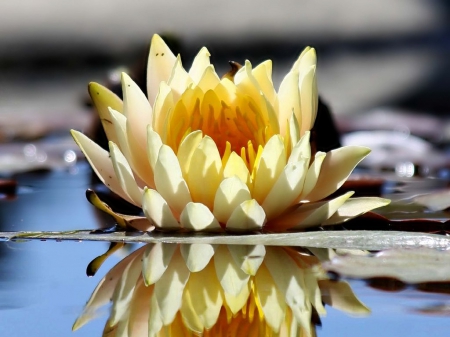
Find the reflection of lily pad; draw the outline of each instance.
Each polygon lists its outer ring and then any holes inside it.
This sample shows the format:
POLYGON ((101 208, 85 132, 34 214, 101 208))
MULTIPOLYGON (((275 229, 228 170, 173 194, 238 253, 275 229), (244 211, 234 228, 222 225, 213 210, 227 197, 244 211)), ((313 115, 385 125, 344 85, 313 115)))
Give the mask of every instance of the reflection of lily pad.
POLYGON ((442 251, 426 248, 400 250, 399 249, 383 251, 373 255, 354 255, 336 256, 331 261, 324 263, 324 268, 329 271, 335 272, 342 276, 361 279, 380 277, 388 277, 397 279, 406 283, 441 282, 446 282, 450 281, 450 251, 442 251))
POLYGON ((396 248, 422 248, 420 247, 443 249, 450 249, 450 237, 432 234, 389 231, 323 231, 292 233, 268 234, 233 235, 229 234, 225 235, 209 233, 176 233, 170 234, 153 231, 149 233, 135 232, 127 234, 124 232, 93 234, 89 231, 73 231, 67 232, 0 232, 0 239, 12 240, 23 239, 76 240, 97 241, 154 243, 158 242, 173 243, 197 243, 254 245, 259 244, 279 246, 302 246, 306 247, 377 250, 396 248))

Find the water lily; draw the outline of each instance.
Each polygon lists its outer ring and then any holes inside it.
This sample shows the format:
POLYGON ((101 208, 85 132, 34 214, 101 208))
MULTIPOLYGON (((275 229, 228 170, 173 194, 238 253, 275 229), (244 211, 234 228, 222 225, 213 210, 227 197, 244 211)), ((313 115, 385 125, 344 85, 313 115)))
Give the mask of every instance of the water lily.
POLYGON ((296 230, 314 226, 339 223, 373 209, 388 204, 388 200, 377 198, 351 198, 352 192, 324 201, 342 185, 355 167, 371 151, 366 147, 349 146, 326 152, 312 153, 309 138, 317 114, 316 51, 308 47, 301 54, 276 91, 272 82, 272 62, 267 60, 255 67, 248 61, 240 68, 234 64, 234 70, 220 79, 210 61, 210 55, 206 47, 200 50, 188 72, 183 68, 180 57, 175 56, 159 36, 155 34, 151 44, 147 75, 147 97, 127 74, 122 75, 123 101, 105 87, 95 83, 90 83, 89 90, 109 140, 109 152, 104 150, 80 132, 72 131, 72 135, 99 177, 111 190, 129 202, 142 208, 148 222, 147 230, 154 226, 163 230, 219 231, 224 229, 238 232, 264 229, 268 231, 296 230))
POLYGON ((315 331, 311 320, 314 309, 319 315, 325 315, 325 310, 322 301, 352 314, 366 314, 370 312, 355 296, 347 283, 330 281, 322 270, 316 257, 284 247, 194 244, 146 244, 121 261, 106 274, 94 291, 83 312, 72 328, 77 329, 96 316, 100 307, 112 301, 111 313, 104 330, 104 336, 152 337, 157 336, 285 336, 315 336, 315 331))

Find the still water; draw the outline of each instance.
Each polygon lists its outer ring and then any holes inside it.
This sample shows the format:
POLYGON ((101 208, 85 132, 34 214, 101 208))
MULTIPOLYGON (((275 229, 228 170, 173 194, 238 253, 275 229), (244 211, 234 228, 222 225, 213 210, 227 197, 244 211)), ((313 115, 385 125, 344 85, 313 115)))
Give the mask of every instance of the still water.
MULTIPOLYGON (((70 328, 82 311, 85 303, 100 280, 126 254, 119 252, 106 261, 95 276, 90 278, 85 275, 86 265, 95 257, 105 252, 109 244, 98 242, 78 242, 29 241, 25 242, 0 242, 0 336, 101 336, 108 313, 108 307, 103 310, 104 314, 73 333, 70 328)), ((385 292, 371 288, 363 280, 349 280, 353 292, 372 312, 369 316, 356 318, 326 305, 327 314, 321 318, 322 325, 317 328, 317 336, 401 336, 447 336, 450 329, 450 295, 421 292, 411 287, 395 292, 385 292), (431 309, 445 308, 440 311, 431 309)), ((85 189, 90 185, 90 172, 85 166, 79 165, 71 172, 36 173, 18 176, 19 188, 16 200, 4 199, 0 201, 0 231, 95 229, 108 226, 113 223, 98 215, 84 197, 85 189)), ((142 246, 134 245, 133 250, 142 246)))

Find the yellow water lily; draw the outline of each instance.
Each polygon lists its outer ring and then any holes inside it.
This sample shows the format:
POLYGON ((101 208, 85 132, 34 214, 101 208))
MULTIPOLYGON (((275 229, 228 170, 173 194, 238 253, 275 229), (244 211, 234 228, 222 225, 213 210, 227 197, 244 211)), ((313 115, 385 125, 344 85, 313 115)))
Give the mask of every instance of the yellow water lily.
POLYGON ((313 309, 320 315, 325 315, 323 301, 338 309, 354 314, 366 315, 370 312, 356 297, 347 283, 331 281, 327 278, 316 257, 283 247, 195 244, 165 244, 159 243, 143 246, 121 261, 106 274, 94 291, 83 312, 74 324, 74 329, 78 329, 98 314, 99 308, 112 301, 111 313, 105 327, 103 336, 152 337, 167 336, 277 336, 282 337, 315 336, 315 329, 311 321, 313 309))
POLYGON ((122 75, 123 101, 105 87, 95 83, 90 83, 89 90, 109 140, 109 152, 104 150, 80 132, 72 131, 72 135, 99 177, 111 190, 134 205, 141 207, 151 226, 167 230, 217 231, 225 229, 231 231, 251 231, 263 229, 270 231, 295 230, 315 226, 342 222, 390 202, 379 198, 351 198, 351 192, 330 200, 322 201, 343 184, 354 168, 371 150, 365 147, 349 146, 327 152, 311 153, 309 130, 313 127, 317 113, 316 56, 315 50, 308 47, 301 54, 276 91, 272 82, 272 64, 270 60, 253 67, 249 60, 238 70, 228 73, 221 80, 210 62, 210 55, 206 47, 200 50, 188 72, 183 68, 180 57, 175 56, 159 36, 155 35, 152 40, 147 73, 147 97, 127 74, 122 75))

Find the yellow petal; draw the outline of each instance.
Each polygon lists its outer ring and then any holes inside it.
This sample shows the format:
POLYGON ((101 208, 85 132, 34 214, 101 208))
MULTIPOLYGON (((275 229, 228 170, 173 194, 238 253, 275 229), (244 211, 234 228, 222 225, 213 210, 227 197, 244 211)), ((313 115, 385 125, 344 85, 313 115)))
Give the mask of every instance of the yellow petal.
POLYGON ((178 56, 169 79, 168 84, 172 90, 174 95, 174 99, 178 99, 190 84, 192 84, 192 80, 189 75, 183 67, 182 65, 181 58, 178 56))
POLYGON ((181 306, 182 294, 190 274, 179 251, 176 251, 168 267, 160 279, 156 282, 154 290, 154 296, 156 299, 163 323, 165 325, 171 324, 181 306))
POLYGON ((265 249, 264 245, 228 245, 228 248, 235 262, 243 271, 249 275, 253 276, 255 275, 264 259, 265 253, 265 249))
POLYGON ((265 199, 262 205, 268 220, 275 218, 285 211, 298 197, 302 191, 305 180, 309 159, 303 159, 294 164, 287 164, 265 199))
POLYGON ((290 155, 288 161, 288 163, 295 163, 299 161, 303 158, 308 158, 308 160, 311 156, 310 139, 310 132, 305 132, 305 133, 300 139, 293 147, 290 155))
POLYGON ((302 127, 300 94, 298 86, 299 74, 297 70, 293 70, 288 73, 284 78, 281 83, 278 92, 278 102, 279 106, 278 111, 278 118, 280 126, 280 131, 281 135, 286 135, 286 128, 288 124, 289 119, 293 113, 297 120, 297 122, 300 128, 302 127))
POLYGON ((221 230, 219 223, 209 209, 204 204, 198 203, 189 202, 183 211, 180 216, 180 221, 183 228, 194 231, 216 231, 221 230))
POLYGON ((161 195, 156 191, 152 189, 145 187, 142 205, 143 211, 148 220, 158 228, 166 230, 176 230, 181 227, 176 219, 167 203, 161 195))
POLYGON ((303 277, 303 272, 286 252, 282 248, 274 247, 266 247, 266 256, 264 262, 278 289, 283 295, 287 304, 291 309, 294 316, 308 335, 310 334, 311 308, 311 304, 306 297, 304 289, 305 289, 305 285, 303 277))
POLYGON ((271 276, 266 266, 262 265, 259 269, 255 277, 255 282, 256 294, 264 315, 264 319, 269 326, 270 326, 274 333, 278 333, 285 318, 286 304, 284 297, 277 289, 271 276))
POLYGON ((226 224, 226 229, 229 231, 234 231, 238 232, 247 231, 254 231, 262 229, 263 226, 266 220, 266 216, 264 210, 258 203, 255 199, 251 199, 243 202, 236 208, 230 216, 226 224))
POLYGON ((183 177, 178 160, 173 151, 168 145, 162 145, 160 149, 157 161, 155 165, 155 182, 157 190, 166 201, 174 212, 178 215, 181 214, 187 203, 191 201, 190 191, 183 177))
POLYGON ((317 112, 318 102, 318 98, 316 76, 316 66, 314 65, 309 68, 304 74, 300 74, 299 78, 299 82, 301 107, 301 115, 302 121, 300 135, 303 135, 305 131, 311 130, 314 125, 315 119, 317 112))
POLYGON ((226 245, 219 245, 214 256, 214 264, 216 272, 217 277, 225 293, 231 294, 233 296, 238 296, 246 285, 248 281, 250 276, 243 271, 237 266, 228 249, 226 245))
POLYGON ((315 188, 320 172, 322 164, 326 156, 326 154, 322 152, 316 152, 314 161, 312 164, 309 168, 307 173, 305 182, 304 187, 300 196, 300 200, 309 194, 315 188))
POLYGON ((180 247, 181 254, 185 262, 188 269, 192 272, 198 272, 204 269, 211 259, 215 252, 216 246, 209 244, 181 244, 180 247))
POLYGON ((226 178, 236 176, 245 184, 249 185, 250 174, 246 165, 241 156, 240 156, 234 152, 232 152, 229 157, 227 162, 224 168, 223 177, 226 178))
POLYGON ((109 111, 109 119, 113 122, 116 138, 118 141, 118 143, 115 143, 119 148, 124 155, 128 162, 131 163, 131 157, 130 150, 128 142, 127 133, 126 127, 127 119, 123 114, 110 108, 109 111))
POLYGON ((88 87, 88 91, 96 109, 103 126, 106 135, 109 141, 114 141, 117 145, 118 141, 115 132, 114 127, 109 117, 110 117, 108 109, 111 108, 122 113, 123 109, 123 103, 121 99, 115 94, 111 91, 105 87, 95 82, 91 82, 88 87))
POLYGON ((259 87, 264 94, 264 95, 273 107, 278 105, 276 92, 273 85, 272 78, 272 60, 266 60, 253 69, 252 73, 255 79, 259 85, 259 87))
POLYGON ((250 191, 249 191, 247 186, 236 176, 232 176, 232 177, 224 179, 220 184, 215 196, 214 201, 214 206, 213 211, 214 215, 219 222, 226 224, 229 218, 235 209, 243 202, 251 199, 250 191))
POLYGON ((110 326, 116 325, 128 312, 129 304, 132 298, 136 283, 141 272, 141 260, 139 256, 136 256, 125 268, 113 294, 112 301, 113 305, 111 310, 111 314, 108 322, 110 326))
POLYGON ((187 135, 181 143, 177 155, 177 157, 184 177, 187 178, 192 159, 193 154, 202 140, 203 135, 201 131, 197 130, 192 132, 187 135))
POLYGON ((193 153, 191 160, 196 165, 194 166, 190 165, 187 180, 193 201, 205 204, 208 208, 213 209, 214 197, 222 177, 221 172, 222 164, 220 154, 214 141, 210 137, 205 136, 193 153))
POLYGON ((286 154, 283 142, 280 136, 273 136, 264 147, 259 164, 255 171, 254 186, 252 193, 252 195, 261 205, 281 173, 286 164, 286 154))
POLYGON ((209 263, 201 272, 191 274, 185 289, 181 311, 183 319, 191 330, 198 333, 203 332, 203 329, 209 329, 216 323, 223 303, 220 288, 220 284, 218 283, 213 264, 209 263))
POLYGON ((191 67, 189 71, 189 74, 193 81, 198 84, 201 78, 204 73, 206 68, 210 65, 210 57, 211 55, 206 47, 202 47, 194 59, 191 67))
POLYGON ((149 287, 145 286, 143 279, 139 277, 130 305, 129 313, 128 334, 130 336, 148 336, 148 320, 150 309, 150 299, 152 295, 153 291, 153 287, 149 287))
POLYGON ((342 223, 365 213, 374 209, 388 205, 391 201, 388 199, 373 197, 363 197, 359 198, 353 198, 347 199, 343 205, 326 221, 322 225, 329 225, 342 223))
POLYGON ((115 173, 109 153, 83 134, 75 130, 71 130, 72 136, 86 157, 90 165, 100 180, 112 191, 124 199, 131 203, 134 203, 123 190, 115 173))
POLYGON ((112 159, 113 167, 122 189, 133 202, 136 205, 140 207, 142 203, 143 192, 138 186, 130 166, 122 153, 119 149, 115 143, 109 142, 111 158, 112 159))
POLYGON ((164 127, 165 123, 170 111, 174 109, 175 104, 173 96, 172 89, 165 82, 161 82, 159 86, 159 90, 154 103, 153 108, 153 116, 152 125, 155 131, 162 135, 164 131, 164 127))
POLYGON ((101 280, 93 292, 81 314, 75 322, 72 328, 74 331, 80 328, 98 315, 97 310, 104 305, 110 302, 111 298, 118 283, 125 269, 137 256, 142 254, 142 248, 133 252, 118 263, 109 271, 106 274, 101 280))
POLYGON ((357 164, 370 153, 370 149, 365 147, 353 146, 346 146, 328 152, 322 164, 320 174, 316 184, 313 190, 309 195, 305 196, 305 200, 314 201, 322 199, 328 196, 339 188, 346 180, 357 164))
POLYGON ((161 82, 167 82, 171 74, 176 61, 176 58, 161 37, 155 34, 152 38, 147 69, 147 89, 149 102, 154 102, 161 82))
POLYGON ((209 65, 204 71, 198 83, 198 87, 204 92, 215 89, 218 84, 220 83, 220 79, 215 71, 214 67, 213 65, 209 65))
POLYGON ((142 265, 142 272, 144 279, 146 285, 149 286, 157 282, 161 277, 164 273, 168 267, 171 261, 175 251, 177 247, 177 244, 159 243, 147 245, 143 256, 142 265))
POLYGON ((225 301, 233 315, 237 314, 239 311, 243 309, 243 307, 247 305, 247 302, 250 294, 251 288, 250 282, 247 282, 247 283, 243 288, 241 292, 236 296, 234 296, 228 293, 224 292, 224 297, 225 301))
POLYGON ((319 315, 325 315, 326 311, 322 302, 322 294, 320 290, 317 277, 311 268, 305 271, 305 287, 309 299, 312 304, 317 311, 319 315))

